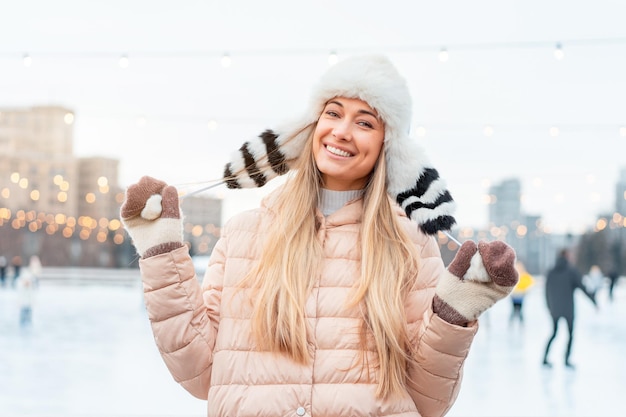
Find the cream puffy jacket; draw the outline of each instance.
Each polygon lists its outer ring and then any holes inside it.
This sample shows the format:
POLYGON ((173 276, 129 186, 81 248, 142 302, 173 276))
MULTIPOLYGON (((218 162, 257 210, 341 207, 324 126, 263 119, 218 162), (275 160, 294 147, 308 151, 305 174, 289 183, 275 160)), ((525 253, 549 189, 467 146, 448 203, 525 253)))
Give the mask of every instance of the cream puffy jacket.
MULTIPOLYGON (((236 286, 260 254, 263 234, 273 225, 274 217, 267 201, 259 208, 233 217, 225 226, 212 254, 202 285, 196 279, 191 259, 185 247, 140 261, 147 308, 158 349, 175 380, 196 397, 208 400, 208 416, 272 417, 285 416, 343 417, 362 416, 443 416, 458 396, 464 362, 477 329, 476 325, 461 327, 450 325, 432 312, 432 300, 437 280, 444 267, 435 238, 421 233, 399 208, 397 212, 420 253, 420 269, 406 298, 406 313, 411 341, 414 347, 414 365, 410 366, 406 392, 399 398, 384 400, 375 398, 376 380, 364 380, 360 361, 355 360, 359 347, 360 312, 356 309, 345 309, 346 297, 359 274, 360 256, 357 237, 362 210, 362 198, 348 204, 326 218, 320 215, 319 239, 323 244, 322 271, 307 302, 306 311, 314 354, 308 364, 301 365, 280 354, 258 351, 253 348, 250 327, 251 308, 244 291, 237 291, 236 286)), ((367 354, 375 360, 375 350, 367 354)))

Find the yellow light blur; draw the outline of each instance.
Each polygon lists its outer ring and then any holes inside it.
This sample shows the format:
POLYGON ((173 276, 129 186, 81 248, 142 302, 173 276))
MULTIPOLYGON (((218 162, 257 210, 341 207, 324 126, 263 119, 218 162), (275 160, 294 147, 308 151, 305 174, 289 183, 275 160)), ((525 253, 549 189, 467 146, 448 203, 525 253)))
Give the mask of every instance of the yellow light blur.
POLYGON ((100 176, 97 181, 98 186, 103 187, 108 185, 108 179, 104 176, 100 176))
POLYGON ((526 236, 527 232, 527 227, 523 225, 518 225, 516 229, 516 234, 519 236, 526 236))
POLYGON ((57 200, 60 202, 66 202, 68 197, 66 192, 62 191, 57 194, 57 200))
POLYGON ((85 195, 85 199, 87 203, 93 203, 96 201, 96 197, 94 193, 93 193, 90 192, 85 195))
POLYGON ((458 249, 458 245, 454 242, 451 240, 450 240, 447 245, 447 248, 451 251, 456 251, 458 249))
POLYGON ((69 182, 64 180, 64 181, 61 182, 61 184, 59 184, 59 187, 61 191, 68 191, 69 189, 69 182))
POLYGON ((28 179, 26 178, 21 178, 18 183, 19 186, 23 189, 29 188, 28 187, 28 179))
POLYGON ((53 177, 53 183, 58 186, 63 182, 63 176, 58 174, 53 177))
POLYGON ((100 228, 107 228, 109 223, 109 221, 108 219, 103 217, 99 219, 98 224, 100 228))
POLYGON ((65 227, 62 233, 65 238, 67 238, 71 237, 73 233, 73 229, 69 227, 65 227))
POLYGON ((197 225, 192 228, 192 235, 196 237, 201 236, 203 231, 203 230, 202 226, 198 225, 197 225))
POLYGON ((606 219, 602 218, 603 219, 598 219, 596 223, 596 229, 599 230, 603 230, 606 228, 607 224, 607 223, 606 219))
POLYGON ((97 236, 96 237, 97 241, 101 243, 105 242, 107 239, 107 234, 104 232, 98 232, 97 236))
POLYGON ((11 213, 10 209, 6 208, 0 208, 0 219, 6 219, 6 220, 10 219, 11 215, 11 213))
POLYGON ((34 232, 36 232, 38 229, 38 227, 36 223, 34 222, 30 222, 28 226, 29 231, 34 232))
POLYGON ((121 234, 116 234, 113 239, 114 243, 119 245, 123 243, 124 241, 124 236, 121 234))
POLYGON ((19 182, 20 178, 20 177, 19 173, 15 172, 13 172, 10 177, 11 181, 12 182, 16 184, 19 182))
POLYGON ((121 222, 117 219, 113 219, 109 221, 109 225, 108 226, 110 230, 114 231, 118 230, 121 226, 121 222))
POLYGON ((30 196, 31 200, 36 201, 38 201, 40 197, 40 194, 38 190, 33 190, 30 192, 30 196))
POLYGON ((107 194, 109 191, 109 186, 107 185, 103 185, 105 186, 100 186, 99 189, 100 193, 105 194, 107 194))
POLYGON ((71 125, 74 121, 74 115, 71 113, 66 113, 64 116, 64 121, 67 125, 71 125))
POLYGON ((80 239, 83 240, 87 240, 90 236, 90 231, 87 229, 82 229, 79 234, 80 239))
POLYGON ((10 189, 8 188, 3 188, 0 192, 0 196, 7 199, 10 198, 10 189))
POLYGON ((55 215, 55 223, 60 225, 65 224, 66 220, 66 216, 63 214, 60 213, 55 215))

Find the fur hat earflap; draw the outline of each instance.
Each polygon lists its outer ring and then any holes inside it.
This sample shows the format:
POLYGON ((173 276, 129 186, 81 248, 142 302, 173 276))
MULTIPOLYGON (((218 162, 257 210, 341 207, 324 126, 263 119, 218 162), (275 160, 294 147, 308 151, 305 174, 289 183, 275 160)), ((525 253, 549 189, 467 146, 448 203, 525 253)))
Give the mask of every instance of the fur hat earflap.
POLYGON ((409 134, 411 122, 412 101, 406 82, 387 57, 375 55, 348 58, 332 66, 320 79, 314 88, 308 107, 302 118, 273 130, 266 130, 257 137, 245 142, 239 150, 235 152, 224 170, 224 180, 229 188, 261 187, 276 176, 285 174, 291 167, 291 163, 301 154, 327 102, 334 97, 356 98, 364 101, 378 113, 385 126, 385 137, 384 142, 387 171, 388 192, 425 233, 432 234, 449 229, 456 223, 452 215, 455 209, 455 204, 443 181, 428 160, 423 150, 409 134))

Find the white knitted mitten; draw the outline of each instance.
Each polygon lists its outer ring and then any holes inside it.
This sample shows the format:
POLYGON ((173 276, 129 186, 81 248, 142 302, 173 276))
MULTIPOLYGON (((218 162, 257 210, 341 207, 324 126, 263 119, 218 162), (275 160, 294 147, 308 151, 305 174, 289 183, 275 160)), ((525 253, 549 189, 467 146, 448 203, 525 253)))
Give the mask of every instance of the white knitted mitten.
POLYGON ((128 187, 125 198, 120 211, 121 220, 126 230, 130 236, 139 255, 144 258, 171 251, 183 246, 183 225, 179 202, 178 193, 175 187, 169 186, 164 182, 144 175, 139 182, 128 187))
POLYGON ((464 325, 477 319, 479 315, 510 293, 516 284, 519 278, 515 265, 515 251, 503 241, 481 242, 477 245, 472 241, 466 241, 462 245, 455 257, 439 280, 433 302, 433 310, 444 320, 455 325, 464 325))

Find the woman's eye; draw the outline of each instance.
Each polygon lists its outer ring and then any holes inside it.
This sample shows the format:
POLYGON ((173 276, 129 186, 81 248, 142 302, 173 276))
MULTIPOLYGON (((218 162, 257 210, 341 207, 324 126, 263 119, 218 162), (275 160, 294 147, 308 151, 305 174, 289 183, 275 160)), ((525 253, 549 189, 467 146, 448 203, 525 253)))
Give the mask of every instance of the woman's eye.
POLYGON ((364 127, 371 128, 373 128, 373 125, 370 123, 366 121, 360 121, 362 122, 358 122, 358 124, 364 127))
POLYGON ((332 117, 338 117, 339 115, 335 111, 329 110, 325 113, 328 115, 332 117))

